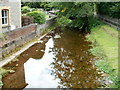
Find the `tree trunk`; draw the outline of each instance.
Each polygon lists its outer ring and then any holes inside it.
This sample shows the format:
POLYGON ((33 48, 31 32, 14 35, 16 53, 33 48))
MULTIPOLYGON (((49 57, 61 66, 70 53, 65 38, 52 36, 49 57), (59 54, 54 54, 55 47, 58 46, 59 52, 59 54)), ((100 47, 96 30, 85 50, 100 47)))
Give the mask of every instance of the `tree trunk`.
POLYGON ((85 33, 90 33, 89 22, 88 17, 86 16, 84 17, 83 18, 83 23, 84 23, 82 28, 82 32, 85 33))

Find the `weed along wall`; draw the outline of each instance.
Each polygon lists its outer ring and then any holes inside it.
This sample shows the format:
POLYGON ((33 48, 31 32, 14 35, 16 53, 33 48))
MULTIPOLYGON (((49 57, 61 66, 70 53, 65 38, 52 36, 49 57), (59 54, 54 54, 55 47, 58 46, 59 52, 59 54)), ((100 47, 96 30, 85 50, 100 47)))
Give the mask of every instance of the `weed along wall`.
POLYGON ((7 33, 5 33, 5 37, 4 39, 0 39, 0 60, 2 60, 6 57, 10 55, 12 53, 18 50, 19 50, 20 47, 31 40, 32 40, 36 37, 39 37, 41 32, 41 30, 45 30, 45 29, 55 23, 55 18, 53 18, 51 19, 46 21, 46 23, 41 25, 37 24, 33 24, 26 26, 25 26, 21 28, 16 29, 7 33))

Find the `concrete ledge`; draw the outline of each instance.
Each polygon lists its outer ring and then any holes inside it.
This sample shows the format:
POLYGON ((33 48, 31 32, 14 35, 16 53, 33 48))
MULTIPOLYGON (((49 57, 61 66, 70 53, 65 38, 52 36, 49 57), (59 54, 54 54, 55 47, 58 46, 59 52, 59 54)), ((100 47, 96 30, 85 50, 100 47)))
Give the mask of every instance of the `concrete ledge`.
POLYGON ((28 45, 24 47, 20 50, 15 53, 9 57, 5 58, 4 60, 0 61, 0 67, 2 67, 11 61, 25 51, 35 44, 40 40, 46 36, 47 34, 51 32, 50 30, 49 32, 45 34, 39 38, 38 39, 37 41, 29 43, 28 45))
POLYGON ((9 57, 5 58, 4 60, 0 61, 0 67, 2 67, 15 58, 26 50, 30 47, 36 43, 38 42, 36 41, 37 42, 28 43, 30 44, 24 47, 19 51, 15 53, 9 57))

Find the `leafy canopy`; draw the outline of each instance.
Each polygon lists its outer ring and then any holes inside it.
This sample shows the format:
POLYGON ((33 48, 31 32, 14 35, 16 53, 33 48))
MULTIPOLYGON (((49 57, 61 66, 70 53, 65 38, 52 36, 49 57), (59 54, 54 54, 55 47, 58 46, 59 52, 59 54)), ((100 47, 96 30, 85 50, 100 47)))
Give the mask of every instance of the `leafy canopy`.
MULTIPOLYGON (((88 25, 85 23, 89 23, 89 22, 88 18, 92 16, 94 13, 94 4, 93 3, 79 2, 60 2, 58 3, 54 3, 54 5, 58 8, 55 8, 60 10, 60 13, 59 11, 58 16, 63 18, 63 16, 67 18, 68 19, 72 20, 69 25, 71 27, 81 29, 83 28, 85 24, 88 25)), ((88 29, 87 27, 86 29, 88 29)))

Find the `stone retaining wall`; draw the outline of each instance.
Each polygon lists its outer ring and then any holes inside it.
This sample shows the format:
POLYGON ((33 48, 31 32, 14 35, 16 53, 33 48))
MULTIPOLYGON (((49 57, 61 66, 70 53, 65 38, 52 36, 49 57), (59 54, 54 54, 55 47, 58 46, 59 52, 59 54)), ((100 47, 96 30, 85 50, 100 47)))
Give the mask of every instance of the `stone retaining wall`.
POLYGON ((43 30, 44 30, 55 23, 56 21, 56 17, 55 17, 51 19, 48 19, 45 24, 37 24, 37 35, 39 36, 43 28, 43 30))
POLYGON ((0 41, 1 42, 0 47, 2 51, 0 52, 3 54, 0 56, 4 58, 6 55, 12 53, 10 52, 14 52, 12 51, 16 49, 14 48, 19 48, 21 46, 25 43, 29 41, 34 37, 36 36, 36 24, 34 24, 24 27, 16 29, 13 31, 6 33, 5 34, 6 38, 5 36, 5 39, 0 41))
POLYGON ((40 36, 41 31, 39 30, 44 29, 45 29, 55 23, 55 18, 53 18, 51 19, 46 21, 46 23, 41 25, 39 24, 33 24, 26 26, 25 26, 21 28, 16 29, 10 32, 6 33, 5 34, 6 38, 5 36, 4 40, 0 39, 0 60, 4 60, 3 59, 6 55, 11 53, 12 52, 17 48, 18 48, 24 44, 31 40, 35 37, 40 36))

